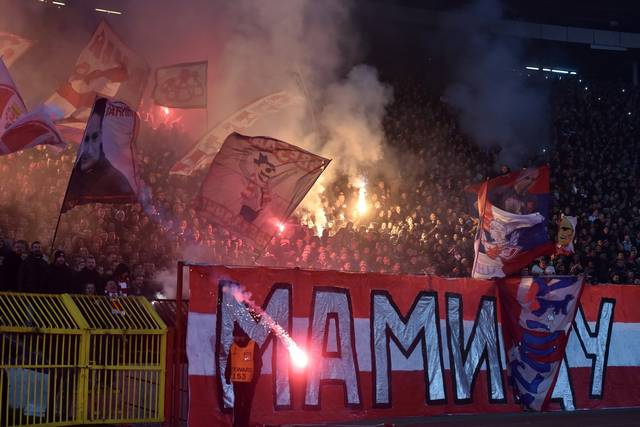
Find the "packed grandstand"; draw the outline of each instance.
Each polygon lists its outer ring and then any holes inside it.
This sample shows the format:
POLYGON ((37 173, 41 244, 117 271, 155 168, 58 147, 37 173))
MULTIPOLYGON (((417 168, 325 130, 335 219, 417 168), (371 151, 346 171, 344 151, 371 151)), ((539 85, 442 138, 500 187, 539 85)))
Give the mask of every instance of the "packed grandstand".
MULTIPOLYGON (((498 160, 499 150, 482 148, 462 130, 457 113, 435 92, 414 78, 392 82, 394 98, 384 117, 385 150, 413 154, 415 166, 384 171, 382 158, 366 175, 366 210, 357 209, 362 189, 344 174, 325 186, 321 202, 326 221, 321 229, 314 225, 314 214, 300 207, 257 259, 251 245, 200 216, 194 202, 204 174, 184 176, 165 173, 184 153, 176 148, 190 145, 181 125, 142 121, 137 143, 142 178, 151 190, 151 204, 108 205, 94 204, 77 207, 62 218, 53 251, 50 244, 77 147, 71 144, 61 152, 43 146, 0 157, 0 280, 2 290, 61 292, 119 292, 113 283, 126 278, 132 293, 153 297, 163 289, 159 279, 174 267, 177 260, 185 258, 226 265, 257 265, 364 272, 431 274, 452 277, 469 277, 474 260, 473 243, 478 224, 477 212, 463 190, 466 186, 506 172, 498 160)), ((541 258, 522 274, 585 274, 592 283, 640 283, 638 251, 640 244, 640 195, 635 191, 639 178, 637 140, 639 91, 633 87, 583 80, 576 77, 547 81, 551 91, 551 142, 545 152, 529 160, 529 165, 551 164, 552 215, 549 232, 552 239, 561 214, 578 216, 575 255, 541 258)))

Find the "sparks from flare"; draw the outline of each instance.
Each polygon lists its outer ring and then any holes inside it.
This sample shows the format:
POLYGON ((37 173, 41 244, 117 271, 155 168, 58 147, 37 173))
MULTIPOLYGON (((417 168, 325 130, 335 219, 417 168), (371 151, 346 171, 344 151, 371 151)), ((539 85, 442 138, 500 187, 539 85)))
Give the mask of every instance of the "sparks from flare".
POLYGON ((365 178, 361 177, 356 185, 358 188, 357 215, 361 217, 365 215, 368 209, 366 198, 366 185, 367 183, 365 178))
POLYGON ((287 332, 276 322, 260 307, 251 300, 251 294, 242 290, 238 285, 224 286, 223 291, 231 294, 236 301, 247 306, 250 314, 259 316, 262 322, 266 324, 287 349, 289 353, 292 362, 297 368, 302 369, 306 367, 309 362, 309 358, 305 351, 300 348, 287 332))

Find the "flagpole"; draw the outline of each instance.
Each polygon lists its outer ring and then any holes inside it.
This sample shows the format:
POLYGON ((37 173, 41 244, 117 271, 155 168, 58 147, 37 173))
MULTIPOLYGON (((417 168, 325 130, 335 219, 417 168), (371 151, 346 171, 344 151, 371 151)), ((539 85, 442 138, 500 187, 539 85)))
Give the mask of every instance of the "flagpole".
POLYGON ((73 168, 68 181, 64 196, 63 201, 61 205, 58 217, 54 231, 53 236, 51 243, 50 254, 52 257, 55 250, 55 243, 59 228, 60 223, 63 212, 62 211, 66 202, 69 190, 69 184, 74 173, 75 169, 75 163, 77 163, 77 157, 73 168))
POLYGON ((312 121, 316 132, 320 139, 320 129, 316 118, 315 111, 313 104, 311 101, 310 96, 305 83, 304 78, 300 69, 296 65, 296 70, 297 70, 294 74, 298 76, 299 84, 300 89, 301 89, 306 101, 309 108, 312 121))

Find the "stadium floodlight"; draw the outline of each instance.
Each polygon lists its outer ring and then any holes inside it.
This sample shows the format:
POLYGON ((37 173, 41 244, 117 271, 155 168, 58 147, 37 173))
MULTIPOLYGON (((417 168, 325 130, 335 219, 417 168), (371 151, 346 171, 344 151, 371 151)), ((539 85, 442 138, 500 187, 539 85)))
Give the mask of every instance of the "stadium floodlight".
POLYGON ((53 1, 50 3, 60 6, 66 6, 66 3, 59 1, 53 1))
POLYGON ((528 66, 524 67, 528 70, 533 70, 538 71, 541 69, 538 67, 528 66))
POLYGON ((569 74, 569 71, 565 70, 556 69, 552 69, 551 72, 555 73, 564 74, 569 74))
POLYGON ((109 14, 122 15, 122 12, 113 10, 97 8, 93 9, 98 12, 109 14))
POLYGON ((546 72, 551 72, 551 69, 547 68, 543 68, 542 70, 546 72))
POLYGON ((569 74, 573 75, 577 75, 577 72, 573 71, 570 71, 569 74))

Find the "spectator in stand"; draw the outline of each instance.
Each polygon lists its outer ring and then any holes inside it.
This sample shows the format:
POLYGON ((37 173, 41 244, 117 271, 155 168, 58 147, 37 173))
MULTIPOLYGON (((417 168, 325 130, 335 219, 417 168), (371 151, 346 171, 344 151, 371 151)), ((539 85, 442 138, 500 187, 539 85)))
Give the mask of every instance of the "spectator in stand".
POLYGON ((545 258, 540 258, 537 263, 531 268, 531 272, 533 276, 544 275, 552 275, 556 274, 554 266, 549 264, 545 258))
POLYGON ((97 292, 96 286, 94 283, 88 282, 84 285, 83 293, 82 291, 83 294, 92 296, 99 295, 97 292))
POLYGON ((18 276, 21 264, 26 256, 27 241, 19 240, 13 244, 13 250, 3 258, 3 262, 0 271, 0 290, 9 291, 14 291, 18 290, 18 276))
POLYGON ((97 269, 96 258, 90 254, 85 260, 85 267, 77 273, 75 277, 75 291, 78 293, 84 293, 86 289, 86 284, 92 284, 96 289, 93 291, 101 294, 102 279, 100 274, 97 269))
MULTIPOLYGON (((473 208, 466 203, 463 190, 466 185, 509 172, 509 166, 496 167, 497 150, 485 150, 460 129, 458 113, 420 80, 405 76, 392 81, 395 99, 383 121, 386 143, 384 161, 360 172, 366 177, 368 210, 358 212, 359 186, 354 184, 355 178, 338 174, 320 195, 322 215, 299 208, 283 230, 268 245, 258 264, 280 267, 293 267, 469 276, 473 260, 473 241, 477 225, 473 208), (394 167, 388 160, 394 158, 404 167, 394 167)), ((575 255, 553 258, 556 273, 577 274, 584 272, 591 282, 608 283, 615 278, 622 282, 639 279, 640 263, 636 250, 640 247, 640 192, 634 191, 640 182, 640 139, 636 138, 640 123, 640 90, 590 82, 587 88, 577 80, 564 78, 551 85, 552 138, 544 156, 525 160, 530 165, 548 162, 551 166, 552 214, 550 235, 555 235, 554 225, 561 214, 578 216, 575 255)), ((78 271, 75 278, 78 293, 95 278, 88 254, 94 254, 95 270, 102 277, 115 274, 120 263, 132 266, 131 277, 137 280, 139 264, 147 280, 134 293, 150 294, 155 272, 175 266, 175 261, 188 253, 190 259, 225 264, 254 264, 251 245, 210 222, 196 210, 194 188, 198 188, 204 172, 182 177, 166 173, 178 158, 172 147, 190 145, 179 127, 159 126, 143 120, 136 146, 140 172, 151 193, 146 205, 81 205, 66 213, 60 225, 55 249, 62 249, 78 271)), ((50 234, 55 226, 55 215, 75 158, 75 146, 58 153, 40 147, 0 157, 0 227, 15 249, 4 257, 1 275, 10 279, 0 286, 16 289, 20 258, 16 257, 15 242, 20 239, 34 240, 50 234)), ((102 295, 103 281, 94 283, 102 295)))
POLYGON ((31 245, 31 249, 29 255, 23 262, 20 267, 18 277, 18 287, 19 291, 23 292, 44 293, 48 291, 48 279, 47 274, 49 266, 43 256, 40 241, 34 241, 31 245))
POLYGON ((129 269, 127 265, 123 263, 121 263, 116 266, 114 273, 114 278, 116 281, 118 288, 120 294, 125 296, 129 294, 129 269))
POLYGON ((112 277, 108 277, 105 281, 105 288, 104 293, 106 296, 113 297, 122 296, 122 294, 116 280, 112 277))
POLYGON ((65 253, 58 249, 54 254, 53 261, 49 267, 46 280, 47 292, 55 294, 72 292, 74 291, 73 282, 73 270, 66 264, 65 253))

